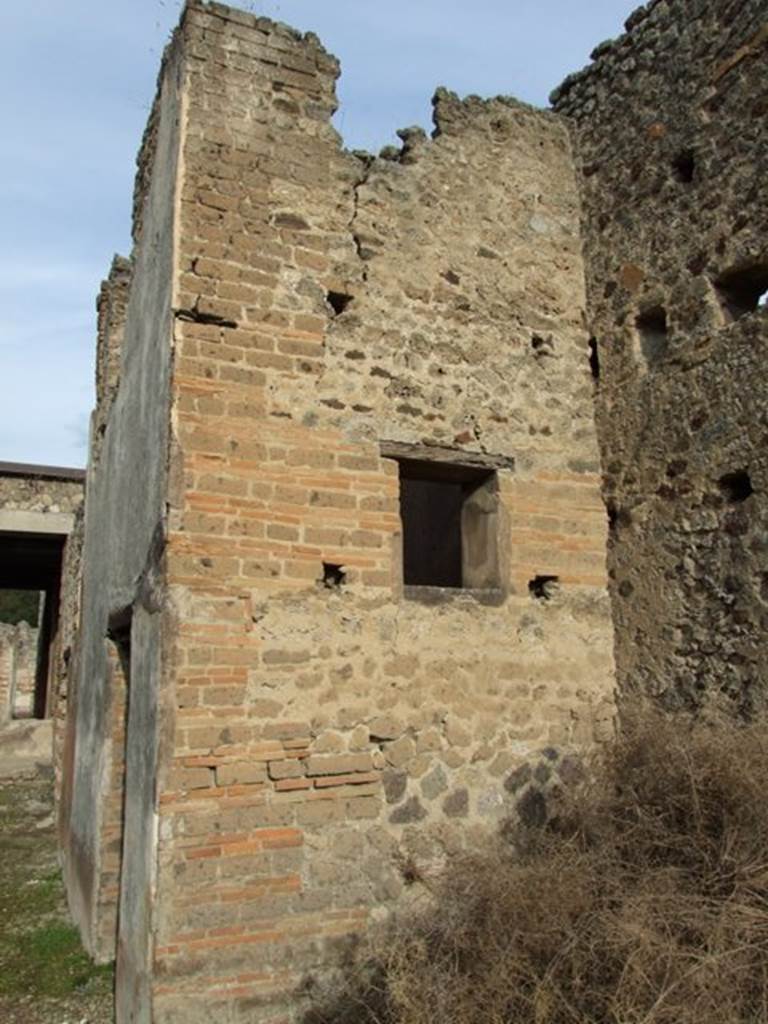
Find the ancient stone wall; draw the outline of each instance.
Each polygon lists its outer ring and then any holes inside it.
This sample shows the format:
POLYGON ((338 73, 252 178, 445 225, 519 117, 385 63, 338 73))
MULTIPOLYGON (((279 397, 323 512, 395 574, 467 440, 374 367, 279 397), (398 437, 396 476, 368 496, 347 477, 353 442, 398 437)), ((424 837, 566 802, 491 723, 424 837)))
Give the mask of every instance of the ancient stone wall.
POLYGON ((34 698, 38 650, 38 630, 24 621, 16 625, 0 623, 0 726, 8 723, 11 719, 31 717, 34 709, 34 698))
MULTIPOLYGON (((54 676, 56 687, 54 742, 54 766, 62 843, 66 842, 75 752, 75 705, 82 602, 83 550, 85 535, 84 509, 80 506, 65 550, 62 568, 61 621, 54 676)), ((96 304, 97 312, 96 368, 95 377, 96 404, 91 417, 88 462, 91 475, 95 474, 101 458, 108 421, 119 385, 125 325, 133 266, 131 260, 115 255, 106 279, 102 282, 96 304)), ((114 727, 119 739, 110 738, 111 750, 124 754, 124 699, 116 701, 118 712, 114 727)), ((114 918, 117 900, 113 897, 105 930, 109 936, 98 944, 111 952, 114 943, 114 918)), ((124 782, 122 765, 117 765, 112 773, 112 790, 116 789, 121 803, 124 782)), ((104 838, 104 846, 117 843, 119 856, 120 841, 104 838)), ((112 764, 112 755, 106 760, 112 764)))
POLYGON ((108 276, 102 283, 97 303, 97 313, 96 393, 97 399, 91 429, 91 443, 90 462, 98 461, 101 449, 101 441, 106 428, 107 420, 119 386, 121 360, 129 293, 133 270, 131 260, 115 255, 108 276))
POLYGON ((76 515, 82 510, 84 484, 82 471, 63 468, 2 463, 0 467, 0 586, 13 590, 21 589, 44 594, 40 619, 41 639, 27 683, 29 691, 23 713, 40 718, 55 716, 58 689, 59 613, 62 560, 67 560, 68 536, 76 515))
POLYGON ((600 373, 596 391, 605 493, 611 517, 610 573, 621 687, 657 695, 669 708, 713 706, 747 715, 766 702, 764 633, 768 624, 768 476, 765 354, 768 337, 768 314, 759 297, 768 289, 768 198, 763 187, 768 165, 766 46, 768 42, 768 4, 763 0, 658 0, 639 9, 627 22, 628 34, 596 48, 592 65, 566 81, 553 95, 555 108, 573 122, 581 169, 589 316, 600 373))
POLYGON ((4 473, 0 468, 0 511, 46 513, 54 515, 61 514, 73 514, 81 504, 83 499, 83 482, 77 480, 4 473))
POLYGON ((76 655, 81 618, 82 557, 84 534, 84 509, 81 504, 76 513, 72 530, 67 539, 62 562, 60 604, 60 622, 54 659, 53 678, 55 689, 52 705, 53 729, 53 759, 56 807, 61 821, 63 808, 69 804, 64 794, 64 778, 71 782, 74 747, 72 734, 74 729, 75 671, 78 660, 76 655))
POLYGON ((0 726, 4 725, 11 719, 11 703, 12 677, 14 669, 13 646, 11 639, 11 631, 15 628, 4 624, 0 628, 0 726))
POLYGON ((557 118, 508 100, 462 102, 443 90, 435 97, 435 139, 404 131, 402 150, 377 161, 344 153, 330 124, 338 66, 314 38, 218 5, 189 4, 182 33, 183 87, 174 327, 173 428, 167 571, 171 615, 160 765, 159 840, 153 923, 153 1021, 188 1023, 248 1012, 261 1021, 298 1019, 314 982, 339 961, 338 945, 409 897, 408 883, 466 845, 481 841, 518 809, 536 816, 542 804, 531 775, 546 786, 559 753, 609 733, 613 694, 612 636, 605 573, 606 529, 593 418, 576 187, 567 132, 557 118), (484 548, 460 586, 405 586, 401 497, 413 472, 450 480, 455 465, 487 489, 461 520, 464 549, 484 548))
MULTIPOLYGON (((85 518, 82 506, 78 511, 65 551, 62 569, 61 622, 54 676, 56 687, 54 742, 54 766, 61 841, 67 845, 75 753, 76 695, 79 660, 82 602, 83 550, 85 539, 85 518)), ((131 260, 115 255, 106 279, 102 282, 97 300, 97 330, 95 382, 96 404, 91 417, 88 461, 91 478, 95 476, 101 458, 108 421, 119 386, 126 318, 133 267, 131 260)), ((98 885, 103 911, 94 930, 100 936, 92 942, 92 950, 103 958, 113 957, 119 892, 114 878, 119 870, 122 841, 122 805, 124 788, 125 712, 125 685, 119 687, 116 699, 110 699, 110 724, 104 741, 108 752, 105 756, 107 779, 100 846, 104 854, 104 864, 98 885)), ((112 659, 107 659, 105 690, 113 691, 112 659)))

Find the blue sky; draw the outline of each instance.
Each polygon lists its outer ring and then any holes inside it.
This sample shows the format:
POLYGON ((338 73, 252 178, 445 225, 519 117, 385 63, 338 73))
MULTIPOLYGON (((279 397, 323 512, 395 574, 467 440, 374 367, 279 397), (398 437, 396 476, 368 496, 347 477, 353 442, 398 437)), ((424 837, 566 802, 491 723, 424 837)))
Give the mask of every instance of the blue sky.
MULTIPOLYGON (((4 159, 0 163, 0 441, 0 460, 73 465, 85 464, 89 415, 94 399, 95 295, 114 252, 129 253, 129 225, 135 156, 152 99, 160 54, 181 9, 181 0, 67 0, 29 0, 24 4, 0 4, 0 94, 3 98, 4 159)), ((417 123, 430 127, 430 97, 439 83, 463 94, 510 94, 539 106, 567 73, 583 66, 596 43, 619 34, 634 4, 627 0, 428 0, 255 0, 239 6, 317 33, 342 62, 341 107, 335 121, 348 147, 375 150, 394 140, 395 129, 417 123)))

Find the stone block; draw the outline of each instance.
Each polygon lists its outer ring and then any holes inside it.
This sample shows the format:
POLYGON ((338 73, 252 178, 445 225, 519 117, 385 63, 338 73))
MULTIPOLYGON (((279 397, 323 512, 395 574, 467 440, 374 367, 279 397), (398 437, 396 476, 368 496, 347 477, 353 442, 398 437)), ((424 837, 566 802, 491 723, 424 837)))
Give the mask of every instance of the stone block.
POLYGON ((267 779, 267 774, 264 763, 238 762, 234 763, 221 765, 216 768, 216 784, 220 786, 243 785, 250 785, 264 783, 267 779))
POLYGON ((372 757, 368 752, 359 754, 321 755, 310 755, 306 761, 306 774, 311 777, 315 776, 338 775, 359 772, 369 772, 373 769, 372 757))

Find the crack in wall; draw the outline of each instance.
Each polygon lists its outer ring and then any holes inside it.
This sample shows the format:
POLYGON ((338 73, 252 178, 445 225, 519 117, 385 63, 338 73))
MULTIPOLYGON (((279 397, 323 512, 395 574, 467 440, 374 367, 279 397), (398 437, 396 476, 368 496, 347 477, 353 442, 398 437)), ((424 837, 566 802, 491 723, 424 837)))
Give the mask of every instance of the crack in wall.
POLYGON ((360 189, 368 183, 371 172, 375 164, 376 158, 369 154, 355 154, 356 158, 363 164, 360 176, 355 180, 352 186, 352 203, 353 207, 348 226, 358 259, 364 264, 362 271, 362 280, 367 283, 368 277, 368 272, 365 264, 373 255, 370 250, 366 248, 360 236, 355 230, 355 226, 360 210, 360 189))

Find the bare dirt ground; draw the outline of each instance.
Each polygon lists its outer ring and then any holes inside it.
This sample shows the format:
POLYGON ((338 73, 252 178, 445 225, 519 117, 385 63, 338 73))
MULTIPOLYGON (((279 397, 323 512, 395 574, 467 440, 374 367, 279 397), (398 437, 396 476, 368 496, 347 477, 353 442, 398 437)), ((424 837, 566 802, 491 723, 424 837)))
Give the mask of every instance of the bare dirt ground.
POLYGON ((95 966, 85 954, 69 918, 56 853, 51 770, 40 770, 12 780, 0 780, 0 1021, 4 1024, 113 1024, 113 973, 111 965, 95 966))

